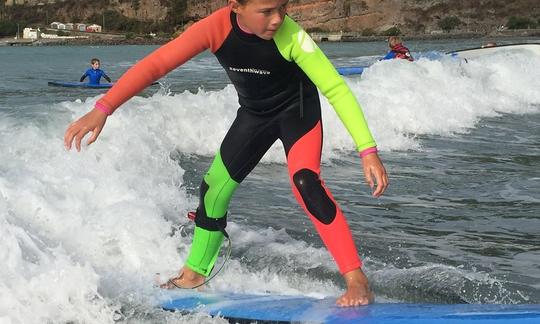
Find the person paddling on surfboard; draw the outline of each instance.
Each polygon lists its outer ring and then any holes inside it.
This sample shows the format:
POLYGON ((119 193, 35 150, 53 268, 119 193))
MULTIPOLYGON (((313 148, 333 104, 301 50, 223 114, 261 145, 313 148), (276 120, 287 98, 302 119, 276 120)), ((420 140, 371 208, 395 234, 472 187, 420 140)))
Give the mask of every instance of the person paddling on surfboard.
POLYGON ((102 76, 104 78, 110 83, 112 82, 110 78, 106 75, 104 71, 100 69, 100 60, 96 58, 92 58, 90 62, 91 64, 91 68, 87 69, 83 75, 81 77, 79 82, 83 82, 88 75, 89 79, 89 84, 96 85, 100 84, 100 80, 102 76))
POLYGON ((343 212, 322 180, 320 174, 322 139, 321 107, 317 88, 326 96, 352 137, 361 158, 365 177, 376 198, 382 195, 388 186, 388 176, 377 152, 377 148, 358 102, 348 86, 339 75, 332 64, 304 30, 286 14, 288 0, 229 0, 228 4, 190 27, 177 38, 153 52, 127 71, 104 96, 97 101, 93 110, 69 125, 64 136, 64 146, 69 150, 74 145, 79 152, 86 133, 93 132, 86 144, 92 144, 98 137, 108 118, 118 107, 152 83, 198 54, 209 48, 226 71, 238 94, 240 108, 200 186, 200 203, 194 216, 196 224, 190 253, 178 276, 163 284, 163 288, 192 288, 202 285, 211 273, 224 240, 228 206, 234 191, 252 170, 275 141, 280 139, 284 146, 292 190, 294 195, 313 223, 322 240, 333 257, 345 281, 347 291, 335 301, 339 306, 355 306, 368 304, 374 299, 343 212))
POLYGON ((411 54, 408 48, 404 46, 402 42, 400 37, 396 36, 391 36, 388 40, 388 44, 390 48, 390 51, 380 60, 399 59, 405 59, 409 61, 414 61, 414 59, 411 54))

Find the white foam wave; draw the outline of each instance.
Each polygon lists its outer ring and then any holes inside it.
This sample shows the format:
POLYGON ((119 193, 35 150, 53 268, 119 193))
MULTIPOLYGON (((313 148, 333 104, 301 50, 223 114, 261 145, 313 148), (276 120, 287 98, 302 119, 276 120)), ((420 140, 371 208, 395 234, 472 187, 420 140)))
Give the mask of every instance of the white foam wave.
MULTIPOLYGON (((8 317, 15 323, 46 322, 50 321, 71 322, 113 323, 118 317, 120 305, 127 303, 153 305, 148 301, 156 292, 148 285, 156 272, 165 273, 178 268, 187 255, 190 238, 171 234, 171 228, 183 223, 177 219, 196 204, 181 187, 183 171, 170 157, 172 151, 213 157, 235 116, 237 101, 234 87, 228 86, 219 91, 175 94, 158 93, 148 98, 135 97, 111 117, 97 142, 80 153, 66 152, 62 145, 62 134, 68 122, 90 109, 97 98, 58 104, 51 111, 57 112, 43 124, 32 122, 21 123, 7 117, 0 120, 0 146, 2 150, 0 169, 0 307, 0 318, 8 317)), ((368 69, 361 79, 347 79, 363 106, 368 121, 381 149, 414 149, 420 146, 417 136, 426 134, 449 135, 466 131, 484 117, 507 113, 536 113, 540 110, 539 76, 540 59, 519 54, 495 56, 465 63, 451 60, 433 61, 423 60, 413 63, 399 61, 381 62, 368 69)), ((232 262, 224 277, 244 282, 232 288, 239 290, 258 290, 262 278, 282 291, 307 293, 312 289, 335 292, 339 289, 326 282, 301 285, 302 280, 251 270, 238 262, 232 262)), ((325 119, 325 158, 340 156, 342 150, 349 152, 354 146, 348 134, 324 99, 323 112, 325 119)), ((267 252, 302 259, 297 251, 323 252, 288 237, 285 245, 271 234, 258 234, 273 248, 267 252)), ((269 152, 264 160, 284 162, 283 151, 278 143, 269 152)), ((306 267, 331 264, 327 255, 299 265, 306 267)), ((247 236, 240 246, 256 243, 247 236)), ((227 281, 215 281, 218 287, 227 281)), ((262 290, 272 289, 267 284, 262 290)))
POLYGON ((366 116, 381 149, 406 149, 415 148, 419 143, 414 139, 419 135, 438 135, 447 136, 465 132, 476 125, 482 118, 496 116, 506 113, 526 114, 540 112, 540 93, 536 90, 540 85, 540 56, 530 54, 526 52, 517 52, 481 57, 475 60, 464 61, 450 58, 439 60, 421 59, 412 63, 402 60, 380 61, 364 71, 361 78, 348 78, 349 83, 363 105, 366 116))
MULTIPOLYGON (((43 125, 41 121, 21 123, 6 119, 1 122, 0 135, 3 162, 0 166, 0 252, 0 318, 7 317, 14 323, 65 322, 112 323, 123 316, 120 307, 154 309, 158 292, 151 286, 156 273, 172 274, 184 263, 191 241, 190 235, 182 237, 179 231, 171 236, 171 230, 185 222, 179 218, 197 203, 181 186, 184 172, 169 156, 174 150, 203 155, 213 155, 235 114, 223 112, 231 107, 226 103, 234 90, 229 88, 219 92, 191 94, 187 92, 173 96, 157 94, 150 98, 135 98, 109 120, 98 141, 80 152, 65 152, 62 143, 62 134, 69 121, 89 110, 96 98, 59 104, 54 110, 68 109, 67 113, 58 114, 43 125), (185 118, 190 114, 198 117, 185 118)), ((242 275, 254 278, 271 275, 248 270, 242 263, 232 261, 232 276, 238 281, 242 275)), ((287 277, 275 277, 272 281, 284 290, 292 292, 307 287, 289 288, 293 285, 287 277)), ((258 281, 253 278, 245 289, 257 287, 258 281)), ((248 243, 236 242, 240 247, 248 243)), ((331 259, 325 254, 327 262, 331 259)))

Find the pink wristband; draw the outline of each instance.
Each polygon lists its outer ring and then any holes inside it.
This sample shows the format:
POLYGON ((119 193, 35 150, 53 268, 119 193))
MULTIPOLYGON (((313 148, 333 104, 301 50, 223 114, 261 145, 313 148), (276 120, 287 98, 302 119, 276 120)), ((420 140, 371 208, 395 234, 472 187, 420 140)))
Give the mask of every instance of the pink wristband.
POLYGON ((98 102, 97 102, 94 107, 109 116, 113 113, 107 108, 107 107, 102 104, 98 102))
POLYGON ((368 148, 360 152, 360 157, 363 158, 368 155, 372 153, 377 153, 378 151, 376 147, 372 147, 368 148))

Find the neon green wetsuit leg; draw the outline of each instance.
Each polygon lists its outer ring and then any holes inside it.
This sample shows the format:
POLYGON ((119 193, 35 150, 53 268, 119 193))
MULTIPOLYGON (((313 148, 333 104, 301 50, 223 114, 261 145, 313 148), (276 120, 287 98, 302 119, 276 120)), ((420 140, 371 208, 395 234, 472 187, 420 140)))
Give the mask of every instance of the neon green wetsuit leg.
MULTIPOLYGON (((198 212, 203 212, 208 218, 219 219, 226 216, 229 203, 232 196, 239 183, 232 179, 223 162, 219 151, 214 160, 201 185, 201 200, 198 212)), ((190 254, 186 262, 187 266, 194 271, 205 276, 210 274, 216 261, 224 236, 221 231, 209 230, 196 226, 190 254)))

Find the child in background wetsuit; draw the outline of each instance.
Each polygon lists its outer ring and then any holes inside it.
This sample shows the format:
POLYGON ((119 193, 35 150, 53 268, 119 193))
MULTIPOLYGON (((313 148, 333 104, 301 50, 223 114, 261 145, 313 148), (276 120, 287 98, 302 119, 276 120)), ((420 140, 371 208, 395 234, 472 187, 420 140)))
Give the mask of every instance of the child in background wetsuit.
POLYGON ((396 36, 392 36, 388 38, 388 43, 391 50, 386 54, 386 56, 382 58, 382 60, 395 59, 395 58, 402 59, 406 59, 410 61, 414 61, 414 59, 410 53, 409 49, 403 45, 401 40, 400 37, 396 36))
POLYGON ((80 83, 81 81, 82 83, 87 76, 89 77, 89 84, 91 84, 95 85, 100 84, 100 81, 101 77, 105 78, 110 84, 111 80, 111 79, 107 76, 103 70, 99 69, 100 65, 100 60, 96 58, 92 58, 90 62, 91 64, 91 68, 87 69, 80 79, 80 83))
POLYGON ((195 228, 190 254, 178 275, 161 286, 165 288, 189 288, 203 284, 212 271, 224 238, 228 205, 234 191, 277 139, 282 141, 285 151, 292 189, 296 198, 314 224, 321 238, 336 262, 346 284, 346 292, 335 302, 342 307, 369 304, 374 298, 369 286, 349 228, 343 213, 320 177, 320 164, 322 144, 321 108, 317 88, 327 97, 352 137, 362 161, 365 178, 374 191, 372 196, 379 197, 389 185, 386 171, 378 156, 376 147, 360 107, 350 89, 327 58, 304 30, 286 14, 288 0, 229 0, 228 6, 218 10, 190 27, 176 39, 159 48, 127 71, 95 105, 94 109, 70 125, 65 133, 64 144, 68 150, 74 145, 79 152, 85 134, 92 133, 86 144, 92 144, 99 135, 108 117, 122 104, 164 75, 209 48, 224 68, 238 93, 240 108, 201 184, 199 206, 195 215, 195 228))

